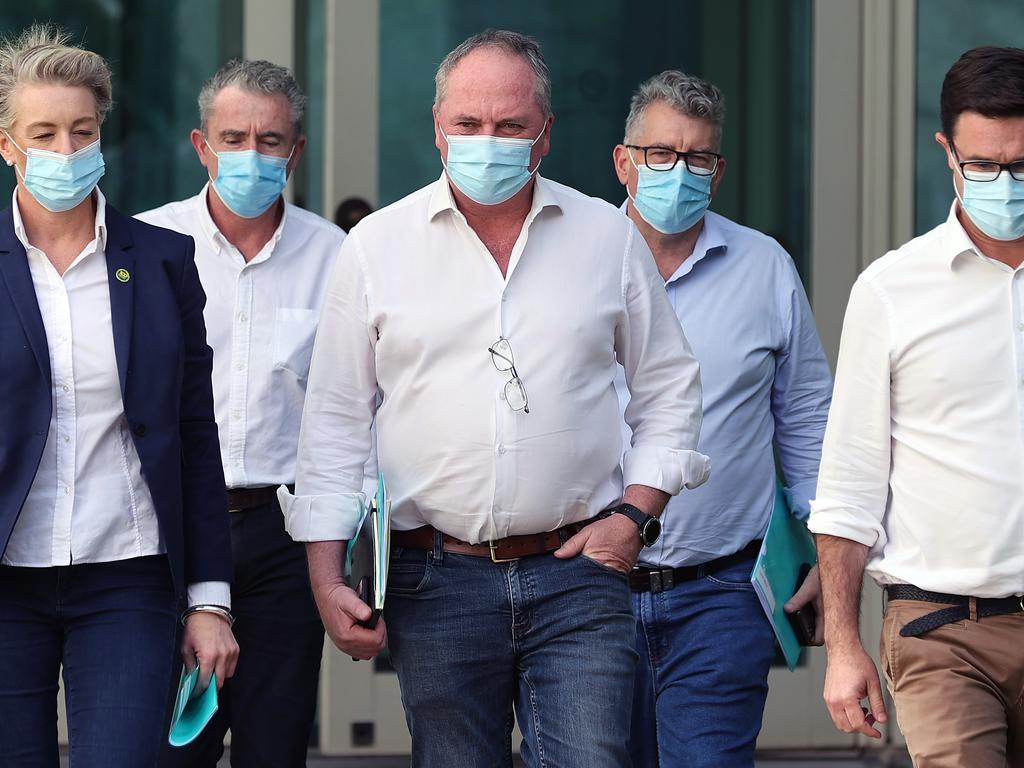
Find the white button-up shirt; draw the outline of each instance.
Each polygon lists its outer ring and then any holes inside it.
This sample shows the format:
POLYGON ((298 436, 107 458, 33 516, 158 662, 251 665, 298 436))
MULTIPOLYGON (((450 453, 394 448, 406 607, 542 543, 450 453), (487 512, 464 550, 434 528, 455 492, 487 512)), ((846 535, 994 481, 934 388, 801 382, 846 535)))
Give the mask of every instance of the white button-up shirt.
POLYGON ((927 590, 983 597, 1003 597, 1024 592, 1024 268, 1014 269, 980 254, 957 219, 955 203, 947 222, 873 263, 859 278, 852 289, 842 337, 833 402, 828 421, 817 490, 809 523, 811 531, 854 540, 870 547, 867 570, 880 584, 908 583, 927 590))
MULTIPOLYGON (((124 413, 115 353, 106 256, 105 197, 96 189, 95 235, 61 276, 45 254, 28 241, 15 191, 12 204, 15 233, 25 249, 47 340, 52 381, 53 404, 47 439, 37 472, 2 558, 4 565, 45 567, 113 561, 166 553, 155 508, 124 413)), ((189 604, 210 603, 230 607, 229 586, 224 582, 199 582, 188 585, 189 604)))
POLYGON ((3 556, 3 564, 36 567, 103 562, 164 553, 165 549, 150 492, 141 474, 141 464, 124 414, 115 355, 106 258, 105 199, 97 189, 95 235, 61 276, 45 254, 28 242, 15 191, 13 199, 14 232, 25 249, 47 341, 52 380, 53 405, 45 448, 35 478, 3 556))
POLYGON ((208 342, 214 351, 213 390, 224 472, 228 487, 259 487, 295 482, 295 456, 310 360, 327 277, 345 238, 344 231, 322 218, 286 202, 282 219, 272 238, 250 262, 219 232, 207 208, 208 185, 199 195, 137 215, 142 221, 193 236, 196 246, 196 263, 208 300, 204 310, 208 342))
POLYGON ((364 465, 371 449, 371 422, 376 414, 378 460, 393 499, 392 526, 399 530, 429 524, 452 536, 474 543, 512 535, 541 532, 590 517, 621 498, 624 483, 647 485, 672 493, 701 484, 708 475, 708 458, 695 452, 701 417, 699 371, 670 306, 649 250, 632 223, 610 205, 538 176, 531 209, 513 249, 506 277, 455 205, 445 176, 440 180, 363 220, 350 234, 330 278, 311 369, 298 456, 297 497, 284 496, 289 533, 298 540, 351 539, 357 523, 364 465), (503 397, 511 372, 499 372, 488 349, 502 336, 508 340, 529 400, 529 413, 513 410, 503 397), (635 439, 620 468, 619 414, 614 386, 617 359, 624 364, 633 399, 627 413, 635 439))

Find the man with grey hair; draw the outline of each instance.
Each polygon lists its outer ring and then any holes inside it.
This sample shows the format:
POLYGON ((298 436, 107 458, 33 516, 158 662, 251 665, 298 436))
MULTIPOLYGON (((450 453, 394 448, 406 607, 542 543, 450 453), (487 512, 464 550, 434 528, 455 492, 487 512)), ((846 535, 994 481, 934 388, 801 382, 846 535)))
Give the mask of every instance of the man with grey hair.
POLYGON ((388 643, 400 683, 416 768, 510 766, 513 710, 524 734, 522 753, 528 766, 618 768, 628 764, 627 737, 636 658, 627 576, 639 551, 657 541, 658 515, 670 495, 705 481, 708 461, 694 450, 701 420, 698 369, 656 276, 652 255, 633 225, 610 206, 536 174, 551 139, 550 78, 536 41, 514 32, 490 31, 472 37, 449 54, 438 70, 433 130, 444 172, 437 181, 362 220, 351 232, 329 281, 310 376, 300 440, 296 494, 287 513, 306 524, 311 578, 326 629, 339 648, 357 658, 372 658, 388 643), (371 611, 343 581, 342 556, 360 521, 362 468, 370 453, 373 422, 379 442, 377 457, 392 497, 393 544, 383 619, 370 629, 371 611), (622 468, 615 386, 616 359, 622 363, 634 398, 627 416, 636 438, 622 468))
MULTIPOLYGON (((830 397, 831 379, 802 285, 789 255, 773 239, 707 210, 724 175, 726 162, 720 153, 725 107, 719 88, 691 75, 668 70, 644 82, 633 97, 623 143, 614 148, 615 170, 629 197, 622 207, 651 248, 665 289, 701 365, 704 417, 698 450, 711 456, 716 470, 710 482, 665 507, 663 538, 657 547, 645 550, 631 576, 639 665, 634 703, 631 748, 634 766, 751 768, 767 692, 767 677, 774 653, 774 634, 749 581, 774 505, 777 478, 772 442, 777 447, 791 512, 805 520, 814 488, 830 397)), ((816 570, 786 609, 792 610, 818 598, 816 570)), ((620 376, 620 400, 630 401, 620 376)))
POLYGON ((217 715, 198 740, 184 749, 165 747, 162 765, 213 768, 222 754, 225 731, 232 731, 231 757, 233 766, 303 766, 315 710, 323 631, 309 585, 303 546, 290 539, 274 489, 294 482, 296 448, 311 353, 327 276, 345 238, 342 231, 324 219, 287 203, 281 193, 307 142, 301 127, 305 100, 289 70, 269 62, 230 60, 205 84, 199 96, 200 128, 191 132, 192 143, 210 179, 197 196, 138 215, 144 221, 193 236, 198 270, 209 300, 204 312, 213 359, 214 401, 228 495, 234 564, 233 604, 241 659, 235 677, 225 686, 217 715))

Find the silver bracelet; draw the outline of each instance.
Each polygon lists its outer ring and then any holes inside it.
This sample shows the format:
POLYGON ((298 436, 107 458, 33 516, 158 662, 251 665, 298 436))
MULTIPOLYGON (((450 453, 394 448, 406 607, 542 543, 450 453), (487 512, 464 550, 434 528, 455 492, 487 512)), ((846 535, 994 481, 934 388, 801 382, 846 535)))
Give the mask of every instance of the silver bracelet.
POLYGON ((235 619, 229 610, 223 606, 211 604, 197 604, 184 611, 181 617, 181 623, 184 626, 188 618, 195 613, 212 613, 222 618, 231 626, 233 626, 235 619))

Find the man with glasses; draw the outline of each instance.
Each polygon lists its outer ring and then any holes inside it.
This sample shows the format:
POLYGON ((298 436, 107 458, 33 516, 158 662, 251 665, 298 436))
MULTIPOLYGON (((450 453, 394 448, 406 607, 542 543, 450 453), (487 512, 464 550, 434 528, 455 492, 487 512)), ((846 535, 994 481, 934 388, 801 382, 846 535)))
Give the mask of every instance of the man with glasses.
MULTIPOLYGON (((636 767, 751 767, 767 694, 767 679, 774 652, 774 634, 749 580, 774 505, 776 470, 773 448, 777 448, 792 513, 805 520, 814 486, 831 389, 830 375, 801 282, 789 255, 773 239, 707 210, 724 176, 726 162, 720 152, 725 103, 718 87, 691 75, 668 70, 642 83, 633 98, 622 143, 613 150, 615 169, 629 197, 622 207, 652 249, 664 289, 701 365, 704 416, 698 450, 711 456, 716 470, 706 485, 669 503, 662 517, 663 534, 656 546, 644 550, 630 578, 640 658, 633 711, 632 758, 636 767)), ((794 610, 818 597, 816 571, 787 608, 794 610)), ((621 378, 620 398, 632 402, 621 378)))
POLYGON ((311 371, 300 442, 296 496, 287 512, 294 527, 305 526, 313 588, 328 632, 343 652, 366 660, 381 651, 387 639, 399 679, 417 767, 491 768, 510 764, 513 709, 526 737, 521 749, 528 766, 615 768, 628 764, 627 737, 636 657, 627 576, 639 551, 657 540, 657 516, 670 495, 701 484, 708 474, 707 458, 694 451, 700 423, 699 372, 656 274, 649 250, 633 225, 611 206, 536 175, 551 138, 550 76, 536 41, 516 33, 490 30, 466 40, 446 57, 437 71, 433 129, 444 172, 437 181, 364 219, 347 240, 329 282, 311 371), (343 581, 344 546, 359 522, 362 467, 371 449, 371 424, 376 424, 379 462, 392 496, 393 542, 384 617, 373 630, 359 625, 371 612, 343 581), (615 376, 620 361, 634 398, 626 415, 636 435, 622 467, 615 376))
POLYGON ((860 590, 865 569, 887 592, 881 647, 882 667, 911 756, 918 768, 1022 768, 1024 758, 1024 384, 1024 49, 986 47, 967 51, 946 74, 940 96, 941 132, 935 135, 951 172, 954 198, 946 222, 870 264, 852 287, 842 335, 835 388, 810 526, 817 536, 825 605, 825 641, 829 655, 824 694, 832 720, 841 731, 881 738, 874 724, 888 719, 877 672, 859 637, 860 590))
POLYGON ((240 656, 235 677, 224 687, 217 716, 196 741, 184 748, 165 747, 161 765, 213 768, 222 754, 225 731, 232 732, 231 759, 234 766, 304 766, 313 722, 324 633, 310 590, 303 545, 290 539, 276 495, 277 486, 295 481, 295 455, 311 353, 327 276, 346 235, 320 217, 289 204, 281 195, 288 177, 300 159, 306 142, 302 127, 305 99, 290 71, 267 61, 227 61, 199 93, 200 128, 192 131, 191 142, 210 179, 198 195, 139 215, 147 222, 190 235, 195 240, 196 262, 208 300, 204 313, 212 353, 215 408, 228 493, 234 565, 233 602, 240 656))

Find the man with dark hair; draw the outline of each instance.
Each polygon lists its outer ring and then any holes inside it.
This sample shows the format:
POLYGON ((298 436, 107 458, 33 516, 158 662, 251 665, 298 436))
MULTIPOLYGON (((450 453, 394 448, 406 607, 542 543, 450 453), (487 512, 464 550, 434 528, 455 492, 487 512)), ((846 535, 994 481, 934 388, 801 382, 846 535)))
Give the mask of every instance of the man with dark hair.
POLYGON ((362 198, 356 197, 351 197, 342 201, 337 207, 335 212, 334 221, 337 226, 347 233, 360 221, 372 212, 373 210, 369 203, 362 198))
POLYGON ((880 737, 873 724, 887 720, 878 675, 858 636, 858 612, 864 568, 887 592, 881 652, 886 679, 916 768, 1020 768, 1024 762, 1024 446, 1024 49, 980 48, 965 53, 945 77, 941 97, 942 132, 935 135, 952 173, 955 198, 946 222, 873 263, 853 285, 844 327, 834 394, 810 525, 818 540, 829 661, 824 694, 833 721, 842 731, 880 737))

